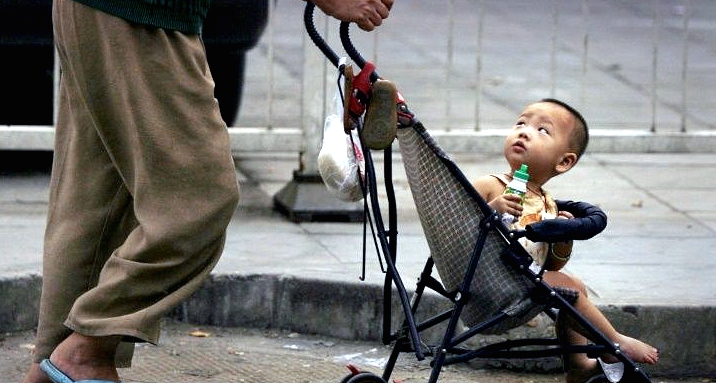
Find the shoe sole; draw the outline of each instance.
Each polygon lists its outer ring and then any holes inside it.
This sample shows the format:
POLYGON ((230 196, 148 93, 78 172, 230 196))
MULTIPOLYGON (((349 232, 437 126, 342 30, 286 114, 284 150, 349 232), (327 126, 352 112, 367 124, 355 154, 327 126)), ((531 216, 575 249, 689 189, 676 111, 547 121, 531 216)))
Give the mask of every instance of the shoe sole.
POLYGON ((343 94, 344 106, 343 118, 344 130, 346 134, 349 134, 351 130, 355 127, 356 123, 349 113, 351 93, 352 91, 352 84, 354 76, 353 69, 352 65, 347 65, 344 69, 344 90, 343 94))
POLYGON ((397 109, 396 100, 397 90, 394 84, 387 80, 380 79, 373 83, 369 104, 367 108, 361 136, 366 146, 371 149, 376 150, 381 150, 390 146, 395 139, 397 128, 397 109))

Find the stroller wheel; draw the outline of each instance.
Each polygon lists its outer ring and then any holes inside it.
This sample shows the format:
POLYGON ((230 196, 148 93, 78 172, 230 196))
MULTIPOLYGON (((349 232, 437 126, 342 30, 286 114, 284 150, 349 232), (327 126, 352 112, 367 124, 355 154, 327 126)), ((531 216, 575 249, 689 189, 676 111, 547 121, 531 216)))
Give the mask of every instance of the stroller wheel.
POLYGON ((640 369, 636 369, 631 371, 626 371, 622 379, 618 382, 623 383, 650 383, 652 382, 650 378, 647 373, 640 369))
POLYGON ((349 380, 355 376, 361 374, 362 372, 358 367, 352 364, 348 364, 346 367, 350 370, 350 373, 345 376, 340 382, 341 383, 348 383, 349 380))
POLYGON ((358 374, 352 376, 344 383, 387 383, 383 378, 375 374, 368 372, 362 372, 358 374))

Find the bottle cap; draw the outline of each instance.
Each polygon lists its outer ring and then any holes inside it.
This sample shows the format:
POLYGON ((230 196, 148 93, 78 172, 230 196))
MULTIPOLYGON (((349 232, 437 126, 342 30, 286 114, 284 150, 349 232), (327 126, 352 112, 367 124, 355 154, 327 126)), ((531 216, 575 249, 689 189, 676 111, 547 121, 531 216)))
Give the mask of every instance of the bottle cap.
POLYGON ((513 178, 517 178, 526 182, 528 181, 530 177, 528 173, 528 166, 525 164, 521 164, 521 165, 520 169, 516 170, 513 175, 513 178))

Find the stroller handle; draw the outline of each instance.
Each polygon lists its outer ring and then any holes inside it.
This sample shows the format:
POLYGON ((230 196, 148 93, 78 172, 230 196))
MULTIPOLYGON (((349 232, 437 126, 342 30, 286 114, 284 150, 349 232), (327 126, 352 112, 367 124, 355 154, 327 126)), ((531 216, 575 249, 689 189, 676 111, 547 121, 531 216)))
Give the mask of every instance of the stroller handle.
MULTIPOLYGON (((407 291, 394 265, 394 249, 390 250, 390 245, 385 241, 381 241, 384 251, 389 271, 386 277, 385 291, 389 301, 391 292, 389 281, 395 284, 401 299, 401 304, 405 313, 409 336, 416 356, 418 360, 423 360, 425 357, 414 317, 411 314, 411 306, 407 291)), ((344 69, 345 61, 338 56, 316 30, 313 15, 315 4, 307 0, 304 12, 304 23, 306 31, 313 42, 332 64, 338 68, 341 73, 344 69)), ((370 180, 370 194, 373 205, 377 206, 377 193, 374 188, 376 183, 370 157, 370 152, 364 152, 366 156, 366 179, 370 180)), ((354 56, 359 59, 361 70, 367 64, 353 46, 348 36, 348 22, 343 22, 347 25, 342 25, 340 29, 345 30, 342 40, 348 42, 354 56)), ((385 311, 384 316, 384 342, 390 339, 389 329, 390 323, 389 311, 385 311)), ((384 231, 379 209, 375 214, 375 221, 380 231, 384 231)), ((375 71, 371 71, 368 77, 370 82, 369 86, 379 78, 375 71)), ((393 237, 398 229, 394 227, 395 221, 391 219, 391 229, 393 237)), ((389 198, 389 204, 394 204, 394 198, 389 198)), ((390 154, 390 149, 386 147, 386 153, 390 154)), ((389 161, 386 161, 386 168, 389 168, 389 161)), ((390 243, 395 243, 395 236, 390 243)))
MULTIPOLYGON (((357 66, 363 69, 366 64, 366 61, 363 57, 358 51, 350 38, 349 29, 350 23, 343 21, 340 25, 339 33, 342 45, 349 57, 355 62, 357 66)), ((370 73, 370 82, 372 83, 381 78, 375 70, 370 73)))
POLYGON ((338 68, 340 60, 339 56, 335 53, 327 43, 320 35, 316 29, 313 17, 315 6, 314 2, 306 1, 306 6, 304 10, 304 25, 307 33, 313 42, 331 63, 338 68))
MULTIPOLYGON (((315 4, 307 0, 304 12, 304 25, 307 33, 313 42, 330 62, 339 69, 341 62, 340 57, 336 53, 320 35, 315 26, 313 16, 315 8, 315 4)), ((340 37, 342 44, 348 55, 361 70, 365 65, 366 61, 358 51, 350 38, 349 32, 350 22, 343 21, 340 25, 340 37)), ((380 78, 377 72, 373 71, 370 75, 371 84, 380 78)))

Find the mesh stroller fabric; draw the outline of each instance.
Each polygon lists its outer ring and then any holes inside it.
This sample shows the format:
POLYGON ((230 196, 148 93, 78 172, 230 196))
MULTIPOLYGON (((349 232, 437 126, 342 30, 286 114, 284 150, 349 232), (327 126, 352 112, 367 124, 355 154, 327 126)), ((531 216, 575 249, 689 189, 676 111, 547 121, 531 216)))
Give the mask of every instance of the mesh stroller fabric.
MULTIPOLYGON (((485 216, 478 202, 479 196, 457 167, 438 146, 419 123, 412 127, 398 129, 397 136, 408 180, 428 244, 442 283, 448 291, 455 291, 461 286, 477 241, 481 221, 485 216)), ((499 333, 525 323, 541 311, 542 306, 535 304, 529 296, 532 284, 503 259, 502 255, 508 248, 508 242, 495 230, 490 230, 480 257, 475 276, 470 285, 471 298, 464 308, 461 318, 465 324, 471 327, 505 312, 510 318, 489 329, 484 333, 499 333)))

